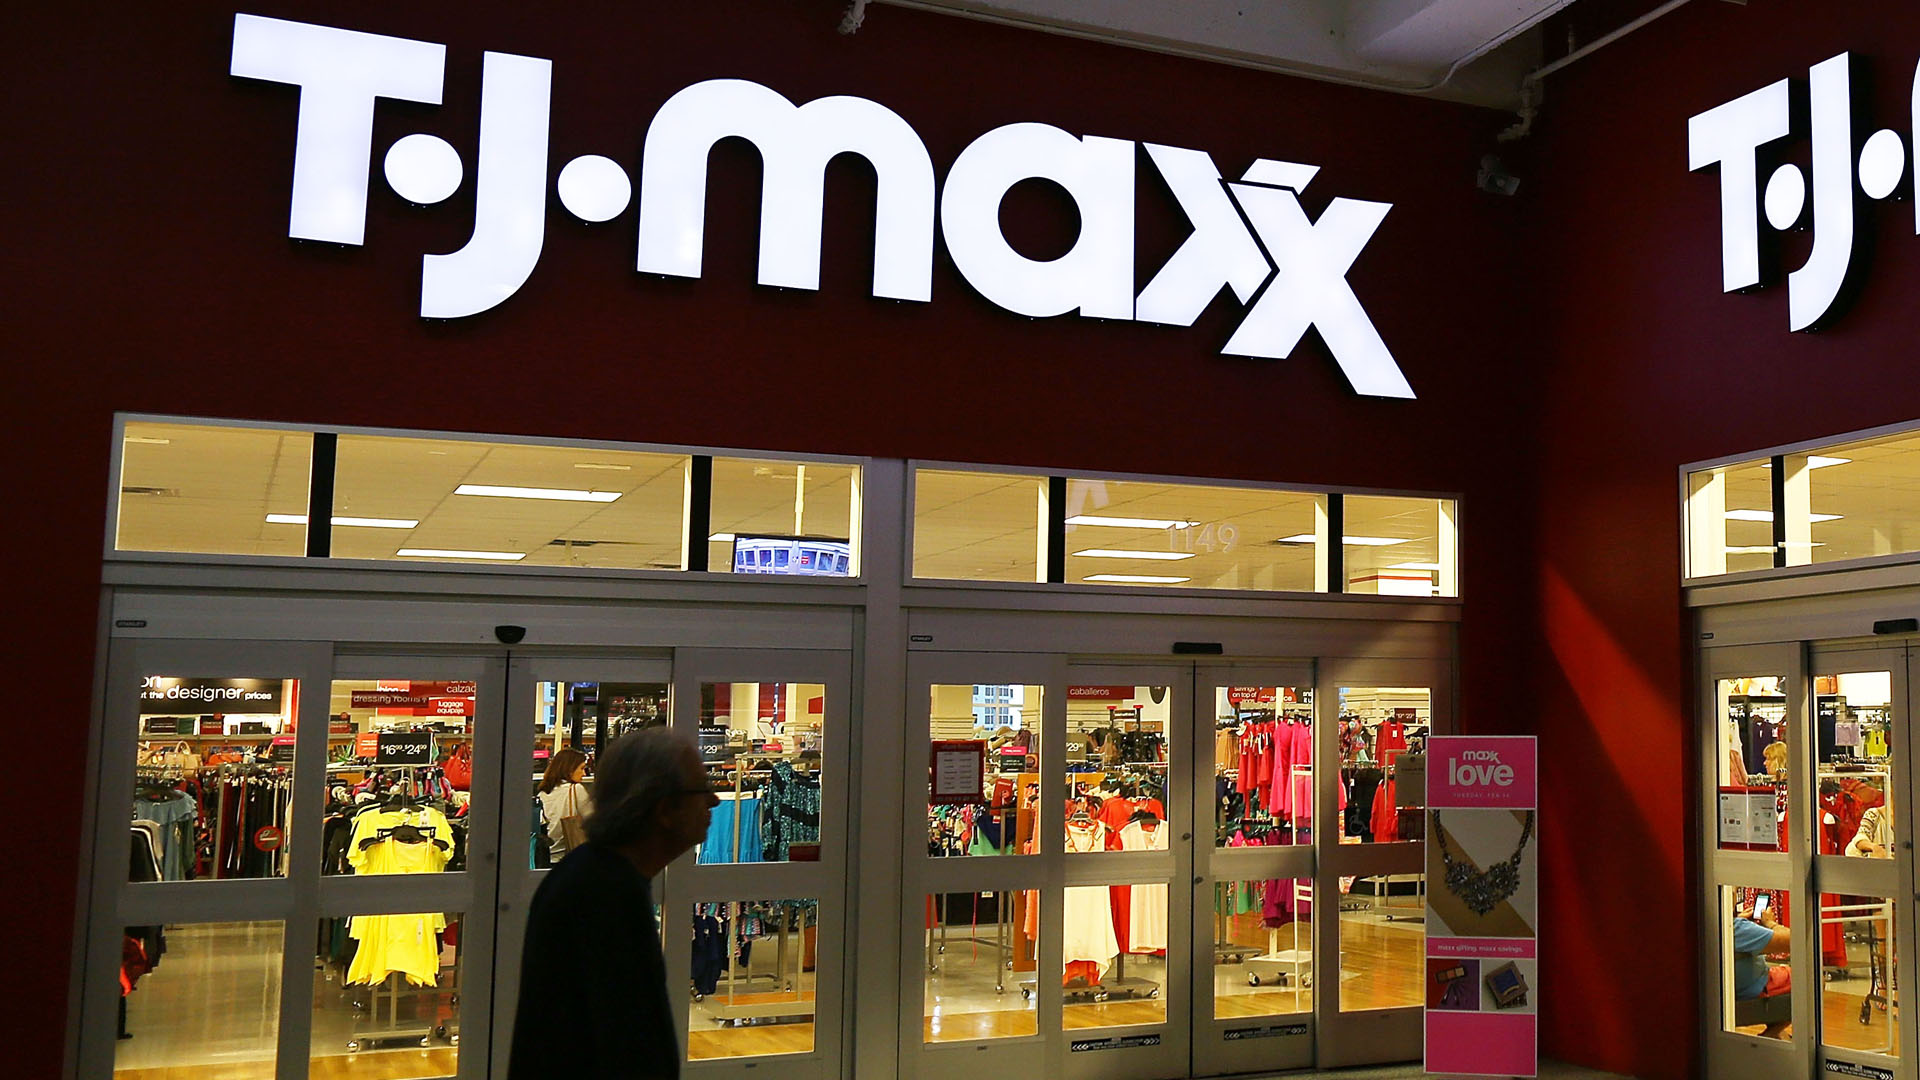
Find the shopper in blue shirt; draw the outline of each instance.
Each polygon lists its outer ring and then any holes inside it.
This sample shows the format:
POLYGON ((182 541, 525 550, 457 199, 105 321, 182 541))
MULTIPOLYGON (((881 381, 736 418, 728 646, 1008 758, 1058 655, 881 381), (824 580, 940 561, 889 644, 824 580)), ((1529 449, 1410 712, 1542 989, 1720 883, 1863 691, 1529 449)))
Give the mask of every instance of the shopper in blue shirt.
MULTIPOLYGON (((1737 1002, 1787 994, 1791 990, 1790 967, 1784 964, 1768 965, 1765 956, 1785 954, 1791 947, 1791 929, 1779 923, 1771 909, 1763 906, 1756 919, 1749 914, 1736 914, 1732 924, 1733 984, 1737 1002)), ((1771 1038, 1784 1037, 1789 1021, 1769 1022, 1762 1034, 1771 1038)))

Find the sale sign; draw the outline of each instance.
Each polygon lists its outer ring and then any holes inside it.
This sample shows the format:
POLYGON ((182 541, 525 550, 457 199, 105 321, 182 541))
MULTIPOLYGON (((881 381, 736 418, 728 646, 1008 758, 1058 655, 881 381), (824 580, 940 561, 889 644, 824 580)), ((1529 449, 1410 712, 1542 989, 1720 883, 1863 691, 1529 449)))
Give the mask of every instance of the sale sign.
POLYGON ((1469 1076, 1533 1077, 1537 1075, 1537 1009, 1538 842, 1537 743, 1533 737, 1435 737, 1427 742, 1427 871, 1425 1067, 1429 1073, 1469 1076))

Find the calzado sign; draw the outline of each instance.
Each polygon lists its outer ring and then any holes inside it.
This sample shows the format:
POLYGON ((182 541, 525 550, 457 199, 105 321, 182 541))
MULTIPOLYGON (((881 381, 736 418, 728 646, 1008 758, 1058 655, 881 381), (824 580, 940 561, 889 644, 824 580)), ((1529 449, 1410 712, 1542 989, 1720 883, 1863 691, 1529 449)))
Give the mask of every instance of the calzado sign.
MULTIPOLYGON (((1135 142, 1074 134, 1040 123, 1013 123, 981 134, 953 161, 938 195, 938 224, 957 269, 986 299, 1006 310, 1035 318, 1064 314, 1190 327, 1224 286, 1249 308, 1222 353, 1283 359, 1315 328, 1356 393, 1407 399, 1415 394, 1344 277, 1383 220, 1391 204, 1336 197, 1314 221, 1297 198, 1319 167, 1261 158, 1228 184, 1205 151, 1145 143, 1146 153, 1193 224, 1193 232, 1136 297, 1134 290, 1135 142), (1041 177, 1065 188, 1078 207, 1082 227, 1071 251, 1050 261, 1030 260, 1010 246, 999 227, 999 204, 1012 185, 1041 177)), ((701 274, 708 151, 724 137, 753 141, 765 165, 757 281, 786 288, 819 288, 825 164, 843 152, 865 157, 877 175, 873 296, 924 302, 931 299, 937 181, 926 146, 905 119, 879 103, 852 96, 825 97, 797 106, 772 89, 743 79, 716 79, 690 85, 665 101, 646 132, 639 188, 637 271, 696 278, 701 274)), ((442 102, 445 45, 243 14, 235 16, 231 74, 300 87, 289 236, 358 246, 364 239, 376 98, 435 104, 442 102)), ((551 60, 487 51, 483 61, 474 233, 460 251, 423 257, 421 310, 425 318, 452 319, 484 312, 512 296, 534 271, 545 236, 551 60)), ((443 139, 422 132, 395 141, 382 165, 394 191, 418 205, 443 201, 459 188, 465 169, 460 153, 443 139)), ((587 154, 565 164, 554 180, 562 206, 585 221, 611 221, 632 202, 632 181, 620 163, 587 154)))

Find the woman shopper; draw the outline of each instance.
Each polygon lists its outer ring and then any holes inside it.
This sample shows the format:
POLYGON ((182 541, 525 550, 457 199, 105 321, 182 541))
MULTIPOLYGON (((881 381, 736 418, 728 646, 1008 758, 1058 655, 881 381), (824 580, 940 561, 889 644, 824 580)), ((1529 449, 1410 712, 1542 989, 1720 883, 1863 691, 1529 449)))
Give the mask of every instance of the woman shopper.
POLYGON ((591 811, 591 796, 583 781, 586 773, 587 755, 579 749, 568 747, 553 753, 537 790, 552 861, 558 863, 570 848, 565 821, 574 818, 577 829, 591 811))

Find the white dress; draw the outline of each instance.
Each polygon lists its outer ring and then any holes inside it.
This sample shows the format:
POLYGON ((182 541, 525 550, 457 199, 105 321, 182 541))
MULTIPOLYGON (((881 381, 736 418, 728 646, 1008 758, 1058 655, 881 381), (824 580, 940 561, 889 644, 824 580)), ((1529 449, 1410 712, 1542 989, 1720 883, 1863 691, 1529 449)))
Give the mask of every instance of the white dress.
MULTIPOLYGON (((1063 918, 1063 962, 1090 961, 1096 964, 1099 976, 1103 977, 1120 950, 1113 924, 1111 894, 1107 886, 1081 886, 1064 889, 1063 918)), ((1071 852, 1105 851, 1107 830, 1103 824, 1096 822, 1089 827, 1068 826, 1066 836, 1067 850, 1071 852)))
MULTIPOLYGON (((1164 884, 1134 884, 1130 891, 1129 934, 1129 951, 1133 953, 1149 953, 1168 948, 1168 887, 1164 884)), ((1165 824, 1148 831, 1139 821, 1131 821, 1119 830, 1120 843, 1124 851, 1166 850, 1167 845, 1165 824)))

